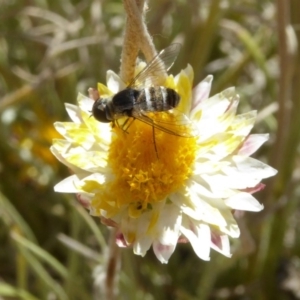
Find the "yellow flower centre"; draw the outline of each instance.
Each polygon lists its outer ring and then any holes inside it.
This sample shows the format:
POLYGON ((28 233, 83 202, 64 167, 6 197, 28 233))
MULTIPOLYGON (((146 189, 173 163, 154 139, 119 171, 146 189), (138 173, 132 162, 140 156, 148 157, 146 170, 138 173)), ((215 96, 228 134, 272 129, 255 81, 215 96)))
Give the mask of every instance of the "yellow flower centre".
MULTIPOLYGON (((195 159, 196 147, 196 139, 177 136, 153 127, 138 120, 134 120, 130 127, 125 131, 116 125, 113 129, 113 139, 110 146, 108 163, 112 170, 115 178, 106 186, 105 191, 101 196, 102 205, 106 202, 110 207, 109 211, 113 215, 113 210, 117 211, 125 205, 129 207, 128 213, 132 217, 137 217, 144 211, 150 208, 153 203, 164 200, 169 195, 184 185, 184 183, 191 173, 191 168, 195 159)), ((153 118, 159 114, 164 114, 164 118, 171 118, 170 114, 163 112, 154 114, 153 118)))
MULTIPOLYGON (((105 210, 108 218, 112 217, 127 207, 129 216, 135 218, 139 217, 142 212, 151 209, 152 204, 165 200, 169 195, 184 186, 186 179, 190 176, 195 158, 197 146, 196 138, 187 137, 183 137, 167 133, 159 129, 153 127, 138 120, 134 120, 126 131, 116 125, 112 129, 113 136, 108 155, 108 165, 111 169, 114 176, 105 183, 105 185, 99 186, 92 204, 96 211, 105 210)), ((171 124, 173 116, 167 112, 153 113, 152 119, 158 118, 163 119, 171 124)))

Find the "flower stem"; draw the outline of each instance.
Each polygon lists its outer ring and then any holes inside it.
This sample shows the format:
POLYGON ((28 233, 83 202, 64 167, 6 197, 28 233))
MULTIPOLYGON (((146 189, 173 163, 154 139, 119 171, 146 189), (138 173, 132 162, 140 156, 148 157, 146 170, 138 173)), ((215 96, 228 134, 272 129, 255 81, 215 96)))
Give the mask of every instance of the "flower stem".
POLYGON ((144 20, 145 6, 145 0, 124 0, 124 7, 127 14, 127 18, 125 28, 124 39, 124 43, 122 52, 121 59, 120 75, 125 83, 129 83, 133 79, 136 60, 139 50, 141 50, 145 56, 147 63, 156 55, 156 51, 151 37, 148 31, 144 20))

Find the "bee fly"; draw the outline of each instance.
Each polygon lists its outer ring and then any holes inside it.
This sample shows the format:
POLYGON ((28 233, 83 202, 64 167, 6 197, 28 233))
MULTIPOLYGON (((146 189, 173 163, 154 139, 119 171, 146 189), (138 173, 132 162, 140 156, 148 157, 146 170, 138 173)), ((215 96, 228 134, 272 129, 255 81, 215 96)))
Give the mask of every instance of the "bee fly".
POLYGON ((192 123, 184 114, 174 109, 177 107, 180 101, 180 96, 175 90, 162 86, 164 78, 161 74, 166 74, 173 64, 180 50, 180 44, 172 44, 163 50, 152 59, 146 66, 131 82, 127 87, 110 98, 100 98, 95 101, 92 108, 92 114, 97 121, 104 122, 116 122, 123 117, 130 117, 122 124, 121 128, 125 131, 129 128, 128 119, 132 117, 132 122, 136 119, 148 124, 153 127, 153 138, 154 136, 154 128, 156 128, 170 134, 183 137, 193 137, 197 135, 195 128, 193 128, 192 123), (169 122, 150 117, 159 112, 167 112, 173 116, 169 122))

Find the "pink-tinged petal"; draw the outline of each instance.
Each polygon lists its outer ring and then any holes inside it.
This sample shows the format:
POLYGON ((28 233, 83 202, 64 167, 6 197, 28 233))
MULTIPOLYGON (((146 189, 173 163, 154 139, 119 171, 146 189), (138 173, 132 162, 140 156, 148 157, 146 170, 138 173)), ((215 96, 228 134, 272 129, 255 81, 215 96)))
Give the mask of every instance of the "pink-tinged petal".
POLYGON ((210 227, 207 225, 199 222, 193 221, 192 220, 188 218, 184 218, 184 222, 182 223, 181 230, 182 234, 189 240, 195 252, 198 257, 204 260, 210 260, 210 248, 211 240, 210 227))
POLYGON ((81 180, 87 175, 85 174, 75 174, 73 175, 68 177, 61 181, 53 187, 55 192, 68 193, 77 193, 82 191, 78 188, 81 184, 81 180))
POLYGON ((211 231, 211 248, 227 257, 231 257, 230 249, 230 245, 229 238, 228 236, 215 231, 211 231))
POLYGON ((85 193, 78 193, 76 196, 77 199, 80 204, 85 208, 89 209, 91 202, 91 197, 85 193))
POLYGON ((189 243, 189 241, 185 236, 181 235, 178 239, 178 243, 185 243, 183 244, 189 243))
POLYGON ((168 261, 170 257, 173 253, 176 247, 176 244, 172 245, 164 245, 156 241, 154 241, 153 246, 153 250, 157 258, 160 262, 165 264, 169 262, 168 261))
POLYGON ((116 235, 116 244, 121 248, 127 248, 129 246, 126 241, 123 234, 120 232, 119 231, 116 235))
POLYGON ((126 88, 126 86, 125 84, 120 78, 117 74, 110 70, 108 71, 107 72, 107 86, 109 90, 115 94, 122 90, 126 88))
MULTIPOLYGON (((114 220, 100 216, 101 223, 109 227, 112 227, 117 228, 118 226, 118 225, 114 220)), ((120 232, 117 234, 122 234, 122 236, 124 235, 120 232)))
POLYGON ((100 97, 99 91, 97 89, 90 87, 89 89, 88 87, 88 92, 89 98, 90 98, 95 101, 99 99, 100 97))
POLYGON ((264 206, 260 204, 251 194, 243 192, 240 192, 229 198, 225 200, 224 201, 227 206, 233 209, 258 212, 262 210, 264 206))
POLYGON ((81 124, 83 122, 80 111, 79 107, 69 103, 65 103, 65 107, 68 114, 72 121, 77 124, 81 124))
POLYGON ((242 191, 248 193, 253 194, 264 189, 266 185, 262 183, 260 183, 255 186, 251 188, 247 188, 240 191, 242 191))
POLYGON ((242 146, 238 151, 238 155, 245 156, 249 156, 255 152, 260 148, 262 144, 268 140, 269 136, 269 134, 252 134, 247 137, 242 146))
POLYGON ((193 93, 192 100, 192 106, 191 111, 195 110, 193 109, 197 110, 197 107, 205 100, 209 97, 209 94, 211 89, 211 85, 213 80, 213 76, 212 75, 208 75, 207 77, 194 87, 193 91, 191 92, 193 93))
POLYGON ((245 211, 238 210, 234 210, 233 213, 233 214, 235 218, 236 219, 240 219, 244 217, 245 213, 245 211))

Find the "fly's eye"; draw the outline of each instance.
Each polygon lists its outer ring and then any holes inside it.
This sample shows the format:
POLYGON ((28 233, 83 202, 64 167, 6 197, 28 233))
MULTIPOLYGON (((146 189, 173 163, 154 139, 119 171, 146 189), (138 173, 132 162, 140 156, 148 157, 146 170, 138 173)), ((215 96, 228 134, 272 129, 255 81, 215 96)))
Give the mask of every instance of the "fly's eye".
POLYGON ((102 122, 106 123, 111 122, 108 118, 107 120, 106 103, 106 101, 101 99, 99 99, 95 101, 92 108, 92 114, 96 120, 102 122))

